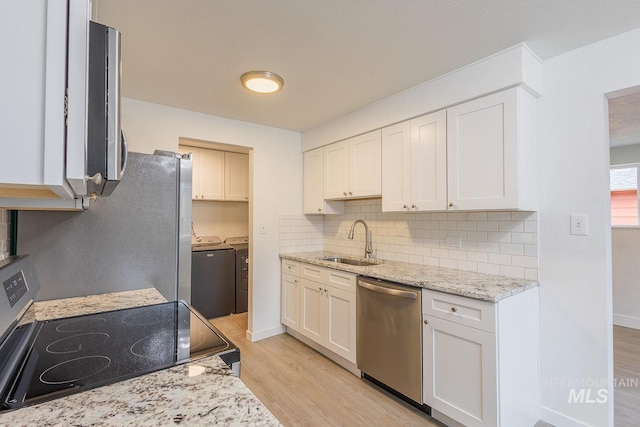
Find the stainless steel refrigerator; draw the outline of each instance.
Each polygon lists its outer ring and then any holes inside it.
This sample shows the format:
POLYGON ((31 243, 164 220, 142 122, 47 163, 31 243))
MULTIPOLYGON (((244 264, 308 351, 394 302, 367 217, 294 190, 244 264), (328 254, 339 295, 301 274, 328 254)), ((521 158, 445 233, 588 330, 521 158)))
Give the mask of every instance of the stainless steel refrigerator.
POLYGON ((17 254, 31 254, 41 285, 38 301, 154 287, 169 301, 182 299, 191 302, 191 214, 192 161, 189 156, 157 151, 155 155, 130 153, 127 167, 121 182, 109 197, 102 197, 91 203, 87 210, 79 212, 19 211, 17 230, 17 254))

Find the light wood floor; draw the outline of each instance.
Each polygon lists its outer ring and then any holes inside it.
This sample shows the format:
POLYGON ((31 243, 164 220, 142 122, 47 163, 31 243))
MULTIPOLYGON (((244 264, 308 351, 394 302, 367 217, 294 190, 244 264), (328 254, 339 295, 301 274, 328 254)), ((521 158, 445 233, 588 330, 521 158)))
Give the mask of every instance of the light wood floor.
POLYGON ((614 425, 617 427, 637 427, 640 423, 640 388, 637 382, 640 381, 640 330, 618 326, 614 326, 614 374, 618 382, 614 392, 614 425))
MULTIPOLYGON (((246 313, 211 320, 215 325, 241 349, 241 378, 254 393, 285 426, 413 426, 443 426, 441 424, 366 382, 361 380, 294 338, 284 334, 254 343, 249 342, 245 337, 247 318, 246 313)), ((631 381, 640 381, 640 331, 614 325, 614 373, 616 378, 628 381, 628 387, 617 385, 614 397, 616 427, 638 427, 640 418, 640 387, 636 387, 631 381)))
POLYGON ((245 337, 248 316, 244 313, 215 319, 211 321, 241 349, 241 379, 277 418, 285 426, 435 426, 443 426, 424 414, 355 376, 299 341, 286 334, 279 335, 252 344, 245 337))

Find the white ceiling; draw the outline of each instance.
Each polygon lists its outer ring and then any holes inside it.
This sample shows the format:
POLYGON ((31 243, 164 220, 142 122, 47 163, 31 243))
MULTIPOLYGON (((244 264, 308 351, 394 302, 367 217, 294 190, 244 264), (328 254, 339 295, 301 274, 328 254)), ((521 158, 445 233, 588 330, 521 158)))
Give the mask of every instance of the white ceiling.
POLYGON ((610 146, 615 147, 638 144, 640 144, 640 88, 635 92, 627 95, 608 100, 609 118, 609 130, 610 146))
POLYGON ((122 31, 123 73, 123 94, 127 97, 295 131, 304 131, 521 42, 525 42, 543 59, 640 27, 640 1, 630 0, 93 0, 95 19, 122 31), (278 72, 285 80, 284 90, 274 95, 250 94, 240 86, 239 76, 255 68, 278 72))

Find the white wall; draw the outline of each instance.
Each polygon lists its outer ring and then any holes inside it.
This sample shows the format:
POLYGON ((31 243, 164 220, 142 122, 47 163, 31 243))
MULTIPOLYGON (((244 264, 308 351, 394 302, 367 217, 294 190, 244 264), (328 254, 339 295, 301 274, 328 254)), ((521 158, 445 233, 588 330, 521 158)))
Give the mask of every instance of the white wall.
POLYGON ((542 88, 541 60, 525 45, 518 45, 478 61, 453 72, 431 80, 381 101, 329 122, 303 133, 302 146, 304 152, 337 141, 454 105, 504 88, 521 85, 535 95, 539 94, 542 88))
POLYGON ((611 165, 619 165, 633 163, 640 163, 640 144, 635 144, 633 145, 623 146, 612 148, 610 150, 610 161, 611 165))
POLYGON ((612 228, 613 288, 613 318, 614 324, 633 328, 640 329, 640 261, 640 228, 616 228, 612 228))
POLYGON ((250 296, 249 336, 252 340, 261 339, 281 332, 280 315, 280 274, 278 218, 280 214, 290 213, 294 214, 302 212, 302 158, 299 133, 187 111, 125 98, 122 109, 124 126, 131 151, 151 153, 156 149, 177 151, 179 138, 183 137, 243 146, 252 148, 250 155, 250 180, 252 184, 250 190, 249 215, 254 227, 248 231, 251 239, 250 256, 251 261, 250 280, 253 284, 250 296), (263 223, 267 233, 262 234, 258 231, 263 223))
POLYGON ((192 218, 194 230, 198 236, 212 235, 219 236, 223 241, 229 237, 249 236, 249 208, 248 203, 242 202, 193 201, 193 207, 192 218))
POLYGON ((538 102, 539 230, 541 367, 543 418, 556 425, 581 425, 576 422, 597 426, 613 425, 613 388, 606 381, 612 379, 612 304, 611 253, 608 175, 609 165, 608 114, 605 94, 640 84, 640 56, 632 54, 640 43, 640 29, 547 60, 544 65, 544 93, 538 102), (572 386, 579 388, 592 382, 594 389, 607 388, 610 396, 606 403, 568 404, 568 394, 572 386), (569 235, 569 216, 572 212, 589 214, 589 235, 585 237, 569 235))

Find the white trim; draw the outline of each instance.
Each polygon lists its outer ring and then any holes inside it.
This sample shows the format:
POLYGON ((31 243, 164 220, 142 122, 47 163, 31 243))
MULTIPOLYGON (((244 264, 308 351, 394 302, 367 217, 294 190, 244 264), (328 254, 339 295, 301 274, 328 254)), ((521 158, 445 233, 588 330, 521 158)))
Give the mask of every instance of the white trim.
POLYGON ((640 330, 640 317, 632 316, 621 314, 613 313, 613 323, 614 325, 626 327, 640 330))
POLYGON ((286 329, 282 324, 278 327, 267 329, 261 331, 253 332, 247 329, 245 335, 250 342, 254 342, 284 333, 286 329))
POLYGON ((540 415, 543 422, 549 423, 555 426, 572 427, 590 427, 589 425, 568 416, 560 413, 554 410, 544 406, 540 406, 540 415))

